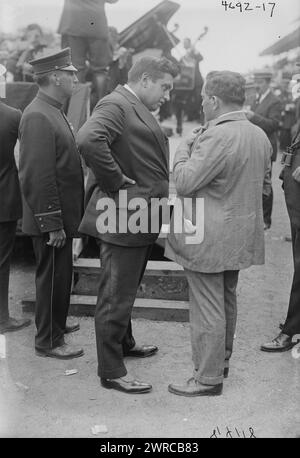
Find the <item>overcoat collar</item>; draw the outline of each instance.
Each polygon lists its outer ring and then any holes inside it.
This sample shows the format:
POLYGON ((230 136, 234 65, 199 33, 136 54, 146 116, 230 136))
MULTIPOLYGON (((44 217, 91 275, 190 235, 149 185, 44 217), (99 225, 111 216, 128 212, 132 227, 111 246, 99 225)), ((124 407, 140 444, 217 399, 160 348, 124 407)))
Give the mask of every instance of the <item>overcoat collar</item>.
POLYGON ((209 122, 209 127, 231 121, 243 121, 247 120, 246 114, 242 111, 238 111, 236 112, 231 112, 227 114, 225 114, 209 122))

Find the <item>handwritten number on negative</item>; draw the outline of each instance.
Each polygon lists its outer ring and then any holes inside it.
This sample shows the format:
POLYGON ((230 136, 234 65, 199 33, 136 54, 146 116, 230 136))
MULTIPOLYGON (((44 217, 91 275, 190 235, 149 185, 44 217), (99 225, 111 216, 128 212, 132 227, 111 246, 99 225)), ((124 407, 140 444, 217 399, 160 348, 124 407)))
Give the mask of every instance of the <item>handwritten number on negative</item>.
POLYGON ((245 11, 253 11, 253 8, 250 8, 250 3, 249 2, 245 2, 244 5, 247 5, 245 7, 245 11))
POLYGON ((267 3, 270 5, 272 5, 272 7, 270 17, 273 17, 273 14, 276 3, 274 2, 270 3, 272 2, 267 3))
MULTIPOLYGON (((254 4, 255 8, 251 7, 252 4, 249 2, 238 2, 234 4, 234 2, 227 2, 226 0, 222 0, 222 6, 224 7, 225 11, 237 9, 242 13, 244 11, 252 11, 256 9, 262 9, 265 13, 266 9, 266 3, 262 3, 261 5, 255 5, 254 4)), ((267 6, 268 5, 270 5, 271 9, 270 13, 270 17, 273 17, 273 15, 276 4, 275 2, 268 2, 267 6)))

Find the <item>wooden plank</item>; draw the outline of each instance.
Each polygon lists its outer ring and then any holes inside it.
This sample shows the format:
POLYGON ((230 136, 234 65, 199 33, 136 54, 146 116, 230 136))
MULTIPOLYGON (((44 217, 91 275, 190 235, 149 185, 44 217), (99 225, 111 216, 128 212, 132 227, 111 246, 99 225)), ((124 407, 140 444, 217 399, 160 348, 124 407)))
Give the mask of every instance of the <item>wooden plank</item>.
MULTIPOLYGON (((144 299, 139 298, 135 300, 132 317, 135 318, 141 318, 156 321, 166 321, 187 322, 189 319, 189 307, 187 301, 170 301, 166 300, 144 299)), ((94 316, 95 306, 97 298, 96 296, 92 296, 72 295, 71 298, 69 314, 76 316, 94 316)), ((34 312, 35 302, 35 298, 30 297, 24 299, 22 302, 24 312, 34 312)))
MULTIPOLYGON (((145 275, 142 280, 137 291, 136 297, 140 298, 144 298, 166 300, 188 300, 188 284, 185 275, 179 276, 180 275, 173 276, 168 274, 166 275, 161 275, 145 275)), ((100 277, 99 273, 93 274, 80 273, 74 282, 74 285, 72 291, 73 294, 86 295, 93 296, 98 294, 100 277)))
MULTIPOLYGON (((182 276, 184 272, 183 267, 178 264, 174 262, 168 261, 148 261, 146 268, 145 275, 167 275, 171 273, 173 275, 178 275, 182 276)), ((87 258, 78 258, 73 264, 74 272, 80 273, 91 274, 99 273, 101 268, 101 264, 99 259, 87 258)))

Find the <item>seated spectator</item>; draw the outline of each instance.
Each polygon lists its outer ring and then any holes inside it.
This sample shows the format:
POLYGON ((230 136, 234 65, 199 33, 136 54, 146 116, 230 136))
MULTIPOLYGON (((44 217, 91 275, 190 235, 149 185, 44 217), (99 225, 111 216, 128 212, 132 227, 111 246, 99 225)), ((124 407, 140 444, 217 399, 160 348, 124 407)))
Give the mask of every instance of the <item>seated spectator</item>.
POLYGON ((15 51, 12 55, 7 61, 6 66, 8 71, 14 75, 14 81, 23 81, 32 82, 33 80, 31 66, 28 62, 38 57, 42 52, 46 46, 43 40, 43 32, 41 28, 38 24, 31 24, 26 27, 24 39, 19 42, 15 51))

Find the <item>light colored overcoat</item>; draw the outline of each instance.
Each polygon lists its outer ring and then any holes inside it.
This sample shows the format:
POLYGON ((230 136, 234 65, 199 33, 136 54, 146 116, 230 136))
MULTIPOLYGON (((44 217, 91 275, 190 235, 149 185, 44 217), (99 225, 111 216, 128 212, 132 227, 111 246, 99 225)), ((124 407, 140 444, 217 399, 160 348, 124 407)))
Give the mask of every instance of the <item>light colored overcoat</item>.
POLYGON ((262 205, 263 184, 265 179, 264 193, 269 192, 270 183, 267 178, 270 170, 271 145, 265 133, 258 127, 249 122, 243 112, 238 111, 223 115, 210 122, 208 129, 199 135, 191 146, 184 142, 179 147, 174 158, 173 175, 178 197, 183 203, 183 198, 192 197, 193 207, 193 216, 189 217, 190 210, 187 206, 184 212, 186 219, 190 219, 198 229, 203 225, 204 229, 203 241, 195 243, 187 244, 187 237, 192 235, 184 232, 180 234, 171 229, 166 244, 165 255, 190 270, 209 273, 243 269, 255 264, 264 264, 264 231, 262 205), (203 216, 196 221, 195 204, 197 199, 204 199, 204 222, 203 216))

